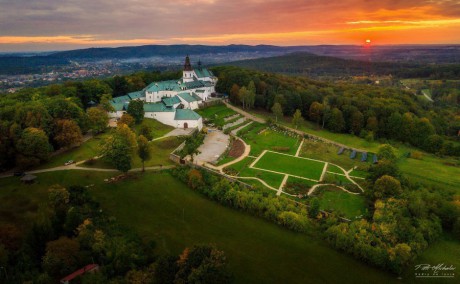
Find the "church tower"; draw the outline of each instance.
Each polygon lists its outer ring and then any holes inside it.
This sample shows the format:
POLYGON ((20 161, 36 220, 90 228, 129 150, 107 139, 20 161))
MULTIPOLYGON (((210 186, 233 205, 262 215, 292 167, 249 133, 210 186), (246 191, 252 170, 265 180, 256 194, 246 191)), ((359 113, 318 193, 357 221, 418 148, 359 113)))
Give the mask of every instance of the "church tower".
POLYGON ((185 59, 184 69, 183 72, 183 81, 185 82, 189 82, 193 81, 193 77, 195 76, 195 73, 191 65, 189 56, 187 55, 185 59))

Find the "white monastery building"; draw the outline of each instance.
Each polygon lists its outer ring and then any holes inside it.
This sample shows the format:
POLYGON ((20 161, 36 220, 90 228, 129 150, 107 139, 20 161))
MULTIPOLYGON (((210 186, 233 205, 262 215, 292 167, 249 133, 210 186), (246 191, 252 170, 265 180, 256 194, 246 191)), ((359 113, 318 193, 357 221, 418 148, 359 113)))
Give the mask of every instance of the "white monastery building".
POLYGON ((190 62, 189 56, 186 56, 182 79, 176 80, 171 80, 152 83, 140 91, 126 94, 128 95, 113 98, 112 105, 115 111, 110 113, 110 117, 119 118, 126 112, 130 100, 140 100, 144 101, 145 117, 156 119, 164 124, 179 128, 197 128, 201 130, 203 122, 201 116, 194 111, 203 102, 208 100, 211 94, 215 92, 215 86, 218 80, 211 71, 201 66, 201 62, 198 62, 198 68, 193 69, 190 62))

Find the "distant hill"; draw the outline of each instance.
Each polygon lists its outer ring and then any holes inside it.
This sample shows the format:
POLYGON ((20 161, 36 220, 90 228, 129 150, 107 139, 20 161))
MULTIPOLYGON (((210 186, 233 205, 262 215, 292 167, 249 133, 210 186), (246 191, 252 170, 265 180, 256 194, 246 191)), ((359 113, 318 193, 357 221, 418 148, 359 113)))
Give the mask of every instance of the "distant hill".
POLYGON ((313 77, 341 77, 367 75, 392 75, 405 78, 417 77, 434 77, 446 79, 454 79, 460 77, 460 64, 445 64, 429 65, 425 63, 397 62, 377 62, 353 60, 327 56, 319 56, 311 53, 303 52, 297 52, 285 55, 266 58, 252 59, 227 63, 224 65, 229 65, 254 69, 261 71, 313 77))
MULTIPOLYGON (((295 67, 288 67, 286 62, 276 62, 280 58, 269 61, 274 67, 266 71, 273 71, 278 72, 284 68, 294 68, 299 70, 284 70, 288 73, 301 74, 340 72, 347 74, 359 74, 366 70, 365 64, 354 61, 348 61, 333 59, 323 56, 332 56, 336 58, 349 59, 368 62, 394 62, 392 66, 385 64, 371 64, 379 67, 379 71, 388 70, 393 72, 393 68, 407 68, 406 64, 398 65, 402 62, 415 66, 421 63, 437 64, 442 63, 460 63, 460 45, 439 45, 432 46, 428 45, 412 46, 376 46, 368 47, 348 45, 292 46, 285 47, 269 45, 233 45, 219 46, 197 45, 147 45, 143 46, 110 48, 93 48, 54 52, 47 52, 36 55, 32 52, 19 54, 1 54, 0 59, 0 74, 21 74, 38 72, 56 66, 71 64, 70 60, 79 61, 120 60, 133 59, 142 60, 151 57, 177 57, 187 55, 213 55, 220 58, 218 62, 226 62, 243 58, 259 58, 298 52, 307 52, 311 55, 304 54, 300 57, 296 55, 281 59, 287 61, 295 67), (311 68, 301 66, 298 59, 305 64, 311 64, 311 68), (331 70, 331 66, 339 67, 336 71, 331 70), (312 54, 318 55, 323 57, 316 57, 312 54), (312 68, 319 68, 316 72, 312 68), (229 55, 239 55, 233 57, 229 55)), ((259 64, 255 61, 250 64, 259 64)))

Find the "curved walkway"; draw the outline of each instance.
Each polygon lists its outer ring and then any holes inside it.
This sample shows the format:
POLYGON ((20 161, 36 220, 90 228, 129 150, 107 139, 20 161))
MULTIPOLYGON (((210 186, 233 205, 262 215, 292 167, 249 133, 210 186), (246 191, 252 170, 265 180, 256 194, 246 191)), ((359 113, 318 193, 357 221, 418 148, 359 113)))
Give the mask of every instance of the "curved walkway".
POLYGON ((238 138, 243 144, 245 146, 245 150, 242 155, 234 160, 222 165, 218 166, 214 166, 208 163, 205 163, 205 166, 218 171, 223 174, 223 170, 224 168, 239 162, 248 156, 249 156, 250 151, 251 149, 250 145, 246 144, 245 141, 240 138, 238 138))
POLYGON ((349 191, 343 187, 333 184, 317 184, 313 186, 309 189, 309 190, 307 194, 309 197, 318 187, 325 186, 333 186, 338 188, 350 194, 358 195, 361 193, 357 193, 349 191))

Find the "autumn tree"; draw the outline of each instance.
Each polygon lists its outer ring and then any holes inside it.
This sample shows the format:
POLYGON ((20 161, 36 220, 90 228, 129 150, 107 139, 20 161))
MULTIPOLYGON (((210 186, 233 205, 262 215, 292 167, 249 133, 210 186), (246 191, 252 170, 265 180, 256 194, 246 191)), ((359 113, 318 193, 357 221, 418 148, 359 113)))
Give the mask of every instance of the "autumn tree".
POLYGON ((62 237, 57 240, 48 242, 46 245, 46 252, 42 260, 42 264, 43 268, 49 275, 54 276, 60 276, 68 274, 72 272, 78 268, 79 262, 79 253, 80 247, 78 241, 70 239, 66 237, 62 237))
POLYGON ((363 127, 364 123, 364 118, 363 114, 359 111, 356 111, 352 113, 351 120, 351 129, 352 133, 358 135, 361 131, 363 127))
POLYGON ((144 108, 144 102, 140 100, 131 100, 128 105, 127 113, 131 115, 134 119, 136 124, 140 124, 144 118, 145 113, 144 108))
POLYGON ((139 133, 139 135, 143 135, 149 141, 151 141, 153 138, 153 130, 151 126, 147 124, 143 123, 140 128, 139 133))
POLYGON ((380 159, 385 159, 394 162, 397 160, 397 156, 396 155, 395 150, 391 145, 387 144, 384 144, 380 146, 377 154, 380 159))
POLYGON ((273 113, 275 117, 275 120, 277 123, 278 119, 278 118, 282 118, 283 116, 283 111, 280 103, 276 102, 271 109, 271 110, 273 113))
POLYGON ((25 168, 32 166, 38 165, 40 162, 48 160, 50 154, 52 150, 52 148, 48 141, 48 138, 46 134, 43 130, 29 127, 25 129, 22 133, 21 137, 16 144, 16 148, 19 154, 18 160, 17 162, 20 167, 25 168))
POLYGON ((321 121, 323 106, 322 104, 317 102, 313 102, 310 106, 309 111, 309 118, 313 121, 317 123, 319 125, 321 121))
POLYGON ((128 126, 129 127, 133 127, 135 122, 134 118, 129 114, 128 113, 124 113, 121 117, 119 121, 118 120, 118 124, 124 124, 128 126))
POLYGON ((90 127, 96 134, 99 133, 104 132, 107 127, 108 122, 109 118, 107 112, 104 108, 100 107, 92 107, 87 110, 87 113, 89 121, 90 127))
POLYGON ((229 98, 231 102, 236 103, 239 101, 239 94, 240 88, 237 84, 233 84, 230 90, 229 98))
POLYGON ((384 198, 397 196, 402 193, 402 189, 400 181, 391 176, 385 175, 381 177, 375 182, 373 189, 373 195, 375 199, 380 199, 384 198))
POLYGON ((101 149, 101 154, 106 161, 112 165, 118 170, 125 173, 131 169, 132 165, 132 155, 137 145, 135 133, 125 124, 119 124, 113 134, 106 138, 103 142, 101 149))
POLYGON ((101 97, 99 105, 99 107, 103 109, 104 111, 109 112, 113 112, 114 110, 114 109, 111 103, 112 99, 112 96, 109 94, 103 94, 101 97))
POLYGON ((297 109, 294 114, 293 117, 292 122, 293 126, 297 129, 302 123, 303 122, 303 118, 300 110, 298 109, 297 109))
POLYGON ((243 109, 246 108, 248 101, 248 94, 249 92, 246 87, 242 86, 244 87, 240 88, 238 95, 239 100, 242 104, 243 109))
POLYGON ((138 147, 137 151, 138 155, 142 162, 142 172, 146 171, 145 170, 145 161, 150 159, 151 157, 151 150, 149 146, 149 143, 146 137, 142 135, 141 134, 138 138, 137 143, 138 147))
POLYGON ((367 119, 366 128, 369 131, 371 131, 375 134, 377 134, 378 128, 379 130, 378 123, 378 119, 374 116, 372 116, 367 119))
POLYGON ((82 134, 80 128, 76 122, 72 120, 66 119, 60 119, 55 122, 55 133, 54 140, 59 147, 69 147, 73 145, 80 145, 83 139, 82 134))
POLYGON ((250 81, 250 82, 247 88, 246 99, 247 103, 247 107, 249 108, 253 108, 254 106, 256 94, 256 89, 255 85, 253 81, 250 81))
POLYGON ((327 120, 327 125, 328 129, 334 132, 340 132, 344 129, 345 125, 345 120, 344 120, 342 112, 337 108, 333 108, 335 109, 332 109, 330 117, 328 121, 327 120))

